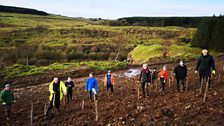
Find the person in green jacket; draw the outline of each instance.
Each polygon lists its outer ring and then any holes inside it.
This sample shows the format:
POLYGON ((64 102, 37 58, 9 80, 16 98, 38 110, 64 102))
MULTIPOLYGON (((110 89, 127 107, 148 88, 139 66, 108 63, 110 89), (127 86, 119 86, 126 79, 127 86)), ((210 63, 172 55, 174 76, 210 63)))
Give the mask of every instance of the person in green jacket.
POLYGON ((50 98, 50 102, 47 112, 45 113, 47 117, 48 115, 50 110, 55 106, 57 110, 58 114, 59 112, 60 106, 60 102, 61 102, 63 98, 63 94, 66 95, 67 93, 67 89, 64 83, 62 81, 61 82, 59 78, 54 78, 54 80, 50 83, 49 88, 50 95, 49 100, 50 98))
POLYGON ((14 97, 14 93, 10 90, 10 86, 11 88, 10 84, 6 84, 4 90, 2 91, 0 97, 1 95, 1 99, 2 103, 5 107, 5 111, 7 120, 9 119, 9 117, 12 107, 12 103, 16 102, 15 101, 14 97))

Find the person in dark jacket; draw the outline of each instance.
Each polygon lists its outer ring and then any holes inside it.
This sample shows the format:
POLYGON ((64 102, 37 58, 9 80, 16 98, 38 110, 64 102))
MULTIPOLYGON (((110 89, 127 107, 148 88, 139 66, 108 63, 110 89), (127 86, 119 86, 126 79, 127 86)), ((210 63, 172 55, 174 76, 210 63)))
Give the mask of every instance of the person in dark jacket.
POLYGON ((174 76, 176 77, 177 85, 177 89, 179 93, 180 89, 180 84, 181 82, 183 92, 185 89, 185 83, 187 75, 187 67, 188 66, 184 65, 183 61, 180 61, 179 65, 175 67, 174 72, 174 76))
POLYGON ((156 67, 155 66, 152 72, 152 83, 153 85, 158 77, 158 73, 159 73, 156 67))
POLYGON ((216 71, 215 70, 215 65, 213 57, 210 54, 209 56, 208 49, 204 48, 203 50, 202 48, 202 55, 203 56, 199 57, 196 68, 195 73, 198 73, 199 71, 200 80, 200 84, 202 80, 205 79, 206 79, 207 82, 208 80, 209 85, 209 89, 211 89, 211 80, 210 82, 211 78, 210 80, 211 76, 211 73, 215 75, 216 71), (209 77, 209 81, 208 79, 209 77))
POLYGON ((73 98, 73 93, 74 83, 71 78, 72 77, 68 77, 68 79, 65 84, 65 85, 67 88, 67 102, 68 104, 70 100, 71 101, 73 98))
POLYGON ((141 81, 142 90, 143 94, 143 97, 146 97, 146 94, 148 97, 149 93, 149 89, 148 88, 151 82, 151 71, 149 69, 147 64, 143 64, 143 69, 141 71, 139 81, 141 81))
POLYGON ((5 88, 1 93, 0 98, 1 96, 1 101, 4 103, 2 103, 5 107, 5 111, 7 120, 9 120, 10 112, 11 112, 12 104, 15 103, 14 94, 11 90, 10 88, 10 84, 6 84, 5 87, 5 88))

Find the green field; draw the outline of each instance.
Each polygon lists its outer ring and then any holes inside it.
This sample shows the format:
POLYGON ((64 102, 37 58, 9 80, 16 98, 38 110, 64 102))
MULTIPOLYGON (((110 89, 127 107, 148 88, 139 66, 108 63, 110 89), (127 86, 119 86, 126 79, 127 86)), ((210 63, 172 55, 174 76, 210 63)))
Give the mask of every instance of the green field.
MULTIPOLYGON (((5 67, 8 66, 6 72, 11 67, 13 68, 19 66, 14 64, 26 65, 28 61, 31 66, 24 69, 32 69, 18 74, 22 76, 25 75, 34 74, 52 69, 51 64, 56 63, 63 64, 66 62, 71 64, 84 61, 88 62, 95 61, 114 61, 118 55, 118 60, 122 61, 126 60, 129 55, 135 64, 140 64, 157 57, 162 57, 165 49, 167 50, 167 58, 170 60, 177 58, 197 58, 200 54, 200 49, 191 47, 190 42, 196 30, 195 28, 171 27, 155 27, 133 26, 113 26, 101 25, 101 21, 92 21, 88 19, 80 19, 54 15, 44 16, 31 15, 27 14, 4 13, 0 13, 0 50, 1 60, 0 64, 5 67)), ((10 73, 14 74, 13 71, 10 73)))

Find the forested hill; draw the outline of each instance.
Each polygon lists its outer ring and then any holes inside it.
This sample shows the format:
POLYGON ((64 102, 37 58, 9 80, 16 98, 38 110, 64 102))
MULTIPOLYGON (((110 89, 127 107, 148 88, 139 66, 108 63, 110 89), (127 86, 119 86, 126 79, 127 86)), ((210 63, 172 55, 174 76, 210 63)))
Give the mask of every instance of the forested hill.
POLYGON ((4 12, 15 13, 30 14, 37 15, 47 15, 49 14, 43 11, 40 11, 38 10, 25 8, 17 7, 6 6, 0 5, 0 12, 4 12))
POLYGON ((213 17, 126 17, 124 18, 120 18, 115 21, 113 21, 109 22, 109 25, 116 26, 131 26, 129 25, 136 26, 151 26, 155 27, 172 26, 190 27, 197 27, 199 24, 203 19, 211 18, 213 17))

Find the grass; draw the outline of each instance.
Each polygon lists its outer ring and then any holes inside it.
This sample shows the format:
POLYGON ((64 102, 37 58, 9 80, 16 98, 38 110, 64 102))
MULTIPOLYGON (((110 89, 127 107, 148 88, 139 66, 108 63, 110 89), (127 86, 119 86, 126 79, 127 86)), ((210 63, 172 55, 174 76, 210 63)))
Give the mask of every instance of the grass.
POLYGON ((35 66, 28 66, 17 64, 15 64, 11 66, 4 68, 0 73, 4 78, 1 79, 5 79, 15 77, 27 76, 31 75, 40 74, 53 70, 64 70, 70 68, 74 68, 81 69, 82 64, 83 65, 87 66, 87 68, 98 70, 115 70, 122 69, 126 68, 128 64, 125 62, 121 62, 103 61, 91 61, 87 62, 80 62, 62 63, 55 63, 48 66, 43 66, 39 67, 35 66))
MULTIPOLYGON (((131 43, 129 44, 138 44, 142 42, 148 45, 152 43, 155 44, 164 42, 168 39, 161 37, 160 32, 165 32, 163 34, 174 33, 178 35, 169 41, 173 41, 177 42, 178 38, 184 37, 188 37, 188 38, 192 36, 196 29, 192 28, 172 27, 154 27, 132 26, 116 27, 100 25, 96 25, 92 24, 90 20, 84 19, 77 19, 66 17, 53 15, 47 16, 41 16, 25 14, 4 13, 0 13, 0 25, 3 25, 5 27, 0 27, 0 41, 5 42, 3 41, 8 41, 12 43, 17 40, 23 40, 28 43, 43 44, 50 45, 48 46, 60 45, 62 46, 65 41, 69 45, 76 45, 73 41, 77 41, 83 43, 87 41, 91 41, 93 43, 99 43, 102 39, 111 42, 115 40, 117 36, 125 36, 130 39, 131 43), (43 31, 39 31, 39 29, 34 29, 39 26, 44 27, 43 31), (102 37, 103 32, 110 35, 106 37, 102 37), (62 29, 66 34, 60 33, 62 29), (9 33, 14 32, 14 35, 9 33), (99 35, 94 33, 99 32, 99 35), (26 31, 30 28, 31 30, 26 31)), ((0 42, 0 46, 13 46, 13 44, 1 44, 0 42)))
POLYGON ((163 50, 163 46, 162 46, 158 44, 153 44, 155 45, 148 46, 142 45, 138 45, 131 53, 131 55, 135 63, 143 63, 147 61, 151 58, 153 58, 162 56, 163 50))
MULTIPOLYGON (((183 59, 189 59, 196 58, 201 54, 200 49, 191 47, 190 44, 183 44, 180 39, 191 39, 193 36, 196 30, 195 28, 171 27, 155 27, 133 26, 122 26, 124 27, 112 26, 98 25, 87 19, 76 19, 57 15, 41 16, 25 14, 5 13, 0 12, 0 52, 10 52, 10 49, 15 49, 21 41, 26 44, 35 45, 50 47, 63 47, 67 44, 67 48, 71 48, 73 53, 77 53, 76 49, 83 54, 86 49, 91 53, 91 48, 86 47, 98 47, 100 53, 105 53, 110 48, 117 47, 116 42, 120 43, 124 42, 126 48, 130 46, 130 53, 133 59, 136 64, 141 64, 148 61, 149 59, 162 57, 166 45, 168 50, 168 55, 167 59, 173 61, 180 58, 183 59), (84 50, 78 50, 81 45, 84 50), (165 44, 168 42, 169 45, 165 44)), ((0 71, 1 79, 33 75, 40 74, 54 70, 81 69, 84 67, 88 69, 101 70, 117 70, 126 68, 129 63, 123 62, 100 61, 72 62, 67 63, 55 63, 48 66, 28 66, 16 64, 4 68, 0 71)), ((110 53, 116 53, 117 49, 110 53)), ((217 54, 214 50, 212 54, 217 54)))
MULTIPOLYGON (((140 64, 141 64, 147 61, 151 58, 153 58, 162 57, 162 56, 164 52, 165 47, 163 45, 155 44, 154 45, 148 46, 142 45, 138 45, 131 53, 133 59, 135 63, 140 64)), ((190 59, 194 59, 198 58, 201 54, 201 49, 189 46, 191 44, 179 45, 174 44, 168 47, 168 55, 167 60, 171 61, 175 61, 178 59, 183 59, 187 60, 190 59)), ((210 51, 212 55, 216 56, 219 54, 215 51, 210 51)))

